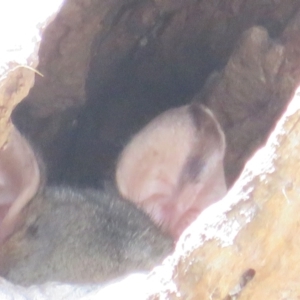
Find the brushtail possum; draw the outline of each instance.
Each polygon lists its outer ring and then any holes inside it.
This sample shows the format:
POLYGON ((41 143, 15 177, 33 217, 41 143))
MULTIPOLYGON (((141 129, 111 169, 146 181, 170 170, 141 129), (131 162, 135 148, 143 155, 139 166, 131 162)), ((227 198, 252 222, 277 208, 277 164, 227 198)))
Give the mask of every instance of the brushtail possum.
POLYGON ((161 232, 148 216, 131 203, 122 198, 112 184, 101 190, 91 189, 79 189, 63 186, 40 188, 41 174, 38 162, 30 145, 20 133, 14 128, 7 143, 0 151, 0 173, 1 187, 0 194, 1 198, 0 209, 1 213, 0 234, 1 239, 0 252, 0 275, 13 282, 22 285, 38 284, 50 281, 56 281, 72 283, 98 283, 105 282, 132 272, 149 270, 162 261, 173 249, 173 242, 171 238, 161 232))

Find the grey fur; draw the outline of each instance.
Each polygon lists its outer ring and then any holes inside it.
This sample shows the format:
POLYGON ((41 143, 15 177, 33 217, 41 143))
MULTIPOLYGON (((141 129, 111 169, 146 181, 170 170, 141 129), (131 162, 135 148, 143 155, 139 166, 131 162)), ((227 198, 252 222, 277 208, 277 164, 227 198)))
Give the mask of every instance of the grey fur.
POLYGON ((4 276, 14 283, 25 285, 39 284, 50 281, 56 281, 72 283, 98 283, 107 281, 134 271, 149 270, 162 261, 164 257, 172 251, 173 243, 171 239, 162 233, 145 214, 130 203, 120 198, 114 189, 108 188, 104 191, 88 189, 82 190, 64 187, 49 187, 29 204, 27 213, 26 224, 17 232, 7 240, 0 250, 0 258, 5 258, 5 262, 0 268, 4 276))

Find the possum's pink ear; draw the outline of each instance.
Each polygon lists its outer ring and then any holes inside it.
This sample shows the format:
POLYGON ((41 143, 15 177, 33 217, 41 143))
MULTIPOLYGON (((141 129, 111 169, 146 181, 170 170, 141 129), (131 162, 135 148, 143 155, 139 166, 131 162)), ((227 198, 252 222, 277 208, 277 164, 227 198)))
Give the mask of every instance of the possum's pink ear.
POLYGON ((40 180, 40 174, 38 164, 35 156, 28 142, 21 135, 16 128, 13 127, 8 138, 7 143, 0 148, 0 243, 9 235, 11 234, 14 229, 20 213, 24 207, 32 198, 35 194, 37 192, 40 180))
POLYGON ((227 190, 224 176, 223 163, 225 148, 225 139, 222 129, 211 111, 207 108, 196 103, 168 110, 157 117, 138 133, 133 138, 123 151, 119 160, 116 171, 116 180, 118 188, 123 197, 131 201, 146 212, 157 225, 177 239, 182 232, 206 207, 219 200, 225 195, 227 190))
POLYGON ((157 117, 138 133, 137 133, 123 151, 118 162, 116 172, 116 180, 118 188, 123 197, 131 201, 144 210, 158 226, 170 224, 170 218, 172 214, 171 210, 175 209, 177 204, 173 196, 178 184, 183 167, 194 143, 194 128, 190 115, 189 117, 187 105, 179 108, 171 109, 157 117))

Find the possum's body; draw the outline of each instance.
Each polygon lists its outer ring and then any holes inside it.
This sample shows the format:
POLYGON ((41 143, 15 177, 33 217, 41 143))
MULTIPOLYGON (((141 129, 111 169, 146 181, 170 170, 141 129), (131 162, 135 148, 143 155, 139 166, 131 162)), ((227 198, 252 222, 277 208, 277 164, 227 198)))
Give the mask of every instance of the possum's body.
POLYGON ((172 240, 161 232, 146 215, 130 203, 121 199, 111 188, 107 191, 73 189, 64 187, 47 187, 45 193, 32 201, 28 208, 26 223, 22 228, 7 240, 0 250, 0 263, 1 275, 15 283, 23 285, 37 284, 52 281, 79 283, 101 283, 122 276, 131 272, 149 270, 162 261, 172 250, 172 240))
POLYGON ((116 184, 122 196, 131 202, 124 200, 113 187, 102 190, 78 189, 67 187, 50 187, 40 188, 41 174, 36 157, 28 142, 14 128, 7 144, 0 151, 0 275, 15 283, 26 285, 55 281, 78 283, 101 283, 137 271, 149 270, 160 262, 172 251, 173 242, 169 235, 177 239, 185 228, 209 205, 221 199, 226 193, 226 187, 223 168, 223 161, 225 149, 225 137, 219 124, 210 110, 196 103, 169 110, 158 116, 136 135, 123 151, 118 162, 116 173, 116 184))

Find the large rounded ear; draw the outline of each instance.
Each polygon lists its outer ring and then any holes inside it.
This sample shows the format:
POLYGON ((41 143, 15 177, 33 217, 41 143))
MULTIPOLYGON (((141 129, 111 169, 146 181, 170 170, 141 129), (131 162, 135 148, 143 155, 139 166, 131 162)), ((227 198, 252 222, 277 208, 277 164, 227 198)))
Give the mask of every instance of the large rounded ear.
POLYGON ((40 179, 40 173, 37 161, 33 151, 30 145, 14 126, 12 128, 7 142, 0 150, 0 242, 2 242, 7 236, 11 234, 15 227, 19 216, 24 207, 32 198, 38 190, 40 179))
POLYGON ((150 122, 147 126, 137 133, 124 149, 118 161, 116 172, 116 182, 121 195, 125 198, 133 202, 144 210, 159 225, 163 224, 167 222, 166 207, 173 206, 174 203, 170 203, 173 194, 178 182, 181 171, 192 146, 193 134, 192 122, 188 114, 187 105, 182 107, 171 109, 163 113, 150 122))
POLYGON ((225 138, 222 129, 211 111, 207 108, 197 103, 168 110, 157 117, 138 133, 133 138, 123 151, 117 164, 116 177, 117 186, 123 197, 135 203, 145 211, 151 217, 154 222, 176 238, 196 217, 201 211, 214 202, 222 198, 226 192, 226 187, 223 168, 223 161, 225 149, 225 138))

